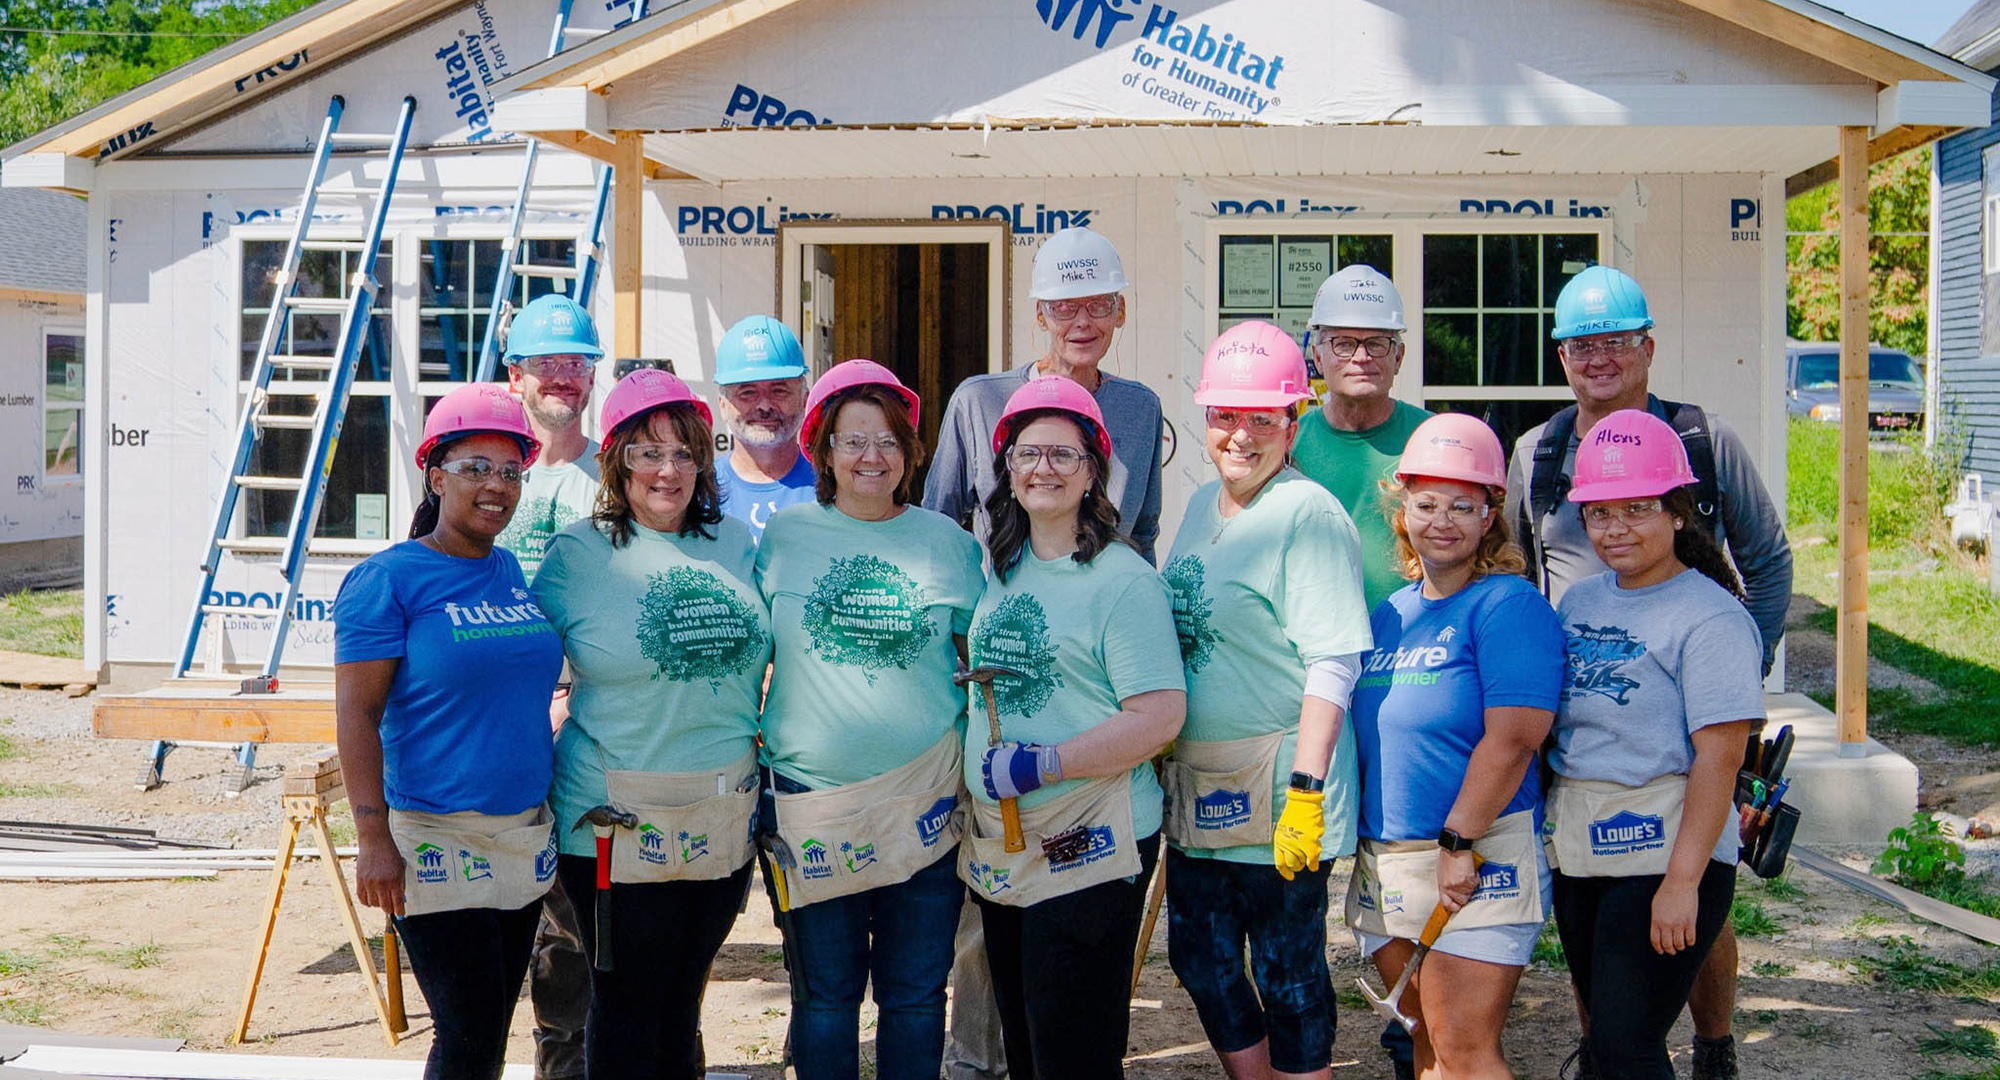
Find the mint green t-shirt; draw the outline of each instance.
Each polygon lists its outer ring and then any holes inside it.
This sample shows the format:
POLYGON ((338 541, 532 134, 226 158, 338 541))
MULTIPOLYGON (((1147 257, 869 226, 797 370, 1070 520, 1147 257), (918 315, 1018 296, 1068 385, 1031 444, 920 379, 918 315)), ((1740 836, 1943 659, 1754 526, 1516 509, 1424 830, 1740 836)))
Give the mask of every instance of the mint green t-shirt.
POLYGON ((928 750, 949 731, 963 732, 967 696, 950 680, 959 663, 953 636, 965 634, 983 584, 980 549, 970 535, 942 515, 909 504, 895 517, 877 523, 852 518, 830 505, 814 502, 784 508, 770 518, 756 553, 759 587, 770 606, 775 642, 772 678, 762 717, 765 763, 787 777, 815 789, 859 782, 906 764, 928 750))
POLYGON ((1397 400, 1390 418, 1380 425, 1357 433, 1333 429, 1322 410, 1317 408, 1301 419, 1292 458, 1297 469, 1329 490, 1351 517, 1359 537, 1365 598, 1371 610, 1391 593, 1409 583, 1399 570, 1396 538, 1382 507, 1380 481, 1391 478, 1412 432, 1433 413, 1397 400))
MULTIPOLYGON (((1142 556, 1123 544, 1112 544, 1084 565, 1067 556, 1044 562, 1026 547, 1007 581, 991 576, 974 614, 969 644, 972 665, 996 663, 1023 671, 1029 678, 995 677, 993 688, 1005 740, 1055 744, 1093 728, 1120 711, 1123 699, 1158 690, 1184 690, 1185 684, 1169 594, 1158 574, 1142 556)), ((1132 768, 1130 778, 1135 837, 1142 839, 1160 830, 1163 793, 1150 761, 1132 768)), ((973 798, 987 803, 980 763, 990 741, 983 692, 972 687, 965 749, 965 783, 973 798)), ((1066 780, 1022 796, 1023 808, 1038 806, 1085 781, 1066 780)))
MULTIPOLYGON (((1223 742, 1286 730, 1274 776, 1274 813, 1281 813, 1294 759, 1307 665, 1317 660, 1366 651, 1372 646, 1368 609, 1364 603, 1355 530, 1346 512, 1325 489, 1287 466, 1239 514, 1224 520, 1218 510, 1219 480, 1203 485, 1192 498, 1162 573, 1173 593, 1174 613, 1190 696, 1182 739, 1223 742)), ((1352 726, 1343 720, 1326 776, 1324 859, 1354 852, 1358 795, 1357 760, 1352 726)), ((1186 855, 1268 864, 1274 859, 1269 844, 1217 849, 1186 849, 1186 855)))
POLYGON ((634 524, 631 542, 617 549, 592 521, 576 522, 553 537, 532 590, 540 608, 561 636, 574 681, 569 717, 557 736, 552 800, 563 854, 594 855, 592 831, 570 827, 590 808, 606 802, 605 769, 686 773, 721 768, 740 759, 754 747, 764 672, 772 651, 768 610, 754 583, 754 549, 747 525, 728 517, 708 528, 715 539, 656 532, 634 524))
POLYGON ((600 485, 596 457, 600 446, 595 442, 588 442, 583 457, 557 465, 534 465, 529 468, 512 520, 494 542, 516 555, 526 579, 533 584, 550 540, 573 522, 591 517, 600 485))

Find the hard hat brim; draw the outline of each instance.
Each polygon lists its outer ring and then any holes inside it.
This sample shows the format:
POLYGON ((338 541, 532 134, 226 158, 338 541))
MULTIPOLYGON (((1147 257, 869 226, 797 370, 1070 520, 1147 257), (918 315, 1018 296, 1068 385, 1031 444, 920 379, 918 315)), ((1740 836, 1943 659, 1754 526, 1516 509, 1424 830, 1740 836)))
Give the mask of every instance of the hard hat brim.
POLYGON ((726 375, 718 374, 713 380, 716 385, 723 386, 755 382, 785 380, 807 376, 808 370, 804 365, 779 365, 771 367, 753 370, 739 370, 726 375))
POLYGON ((1031 298, 1038 301, 1051 300, 1080 299, 1093 296, 1122 294, 1131 285, 1120 272, 1103 281, 1079 282, 1050 286, 1031 292, 1031 298))
POLYGON ((1624 499, 1657 497, 1696 481, 1693 476, 1678 479, 1636 478, 1579 485, 1572 488, 1566 497, 1569 502, 1579 504, 1624 499))
POLYGON ((1193 397, 1196 404, 1205 407, 1274 409, 1284 409, 1311 398, 1312 393, 1266 390, 1209 389, 1197 392, 1193 397))

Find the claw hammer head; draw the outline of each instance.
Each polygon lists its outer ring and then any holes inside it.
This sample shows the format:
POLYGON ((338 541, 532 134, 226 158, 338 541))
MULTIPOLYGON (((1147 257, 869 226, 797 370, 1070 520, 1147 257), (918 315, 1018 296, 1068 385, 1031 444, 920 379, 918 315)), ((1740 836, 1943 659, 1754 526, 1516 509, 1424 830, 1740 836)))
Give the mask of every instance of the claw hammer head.
POLYGON ((615 827, 635 828, 638 824, 637 816, 608 805, 598 805, 588 810, 580 816, 573 828, 577 828, 587 824, 592 826, 594 830, 603 830, 603 834, 608 834, 608 830, 615 827))
POLYGON ((954 684, 960 686, 976 683, 983 685, 989 685, 995 677, 1003 675, 1026 679, 1025 673, 1009 666, 994 664, 985 664, 975 668, 958 670, 953 676, 954 684))
POLYGON ((1388 998, 1379 997, 1364 978, 1357 977, 1356 982, 1362 993, 1374 1010, 1386 1021, 1400 1024, 1406 1031, 1414 1033, 1417 1026, 1416 1021, 1402 1013, 1399 1008, 1399 1000, 1405 984, 1401 979, 1388 998))

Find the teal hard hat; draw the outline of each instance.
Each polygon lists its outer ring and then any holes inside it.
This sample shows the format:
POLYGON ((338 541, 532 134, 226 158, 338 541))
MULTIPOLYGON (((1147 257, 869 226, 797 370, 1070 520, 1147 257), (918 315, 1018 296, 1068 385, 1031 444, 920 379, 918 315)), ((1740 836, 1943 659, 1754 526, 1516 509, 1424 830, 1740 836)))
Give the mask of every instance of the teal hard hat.
POLYGON ((506 363, 513 364, 530 357, 573 354, 595 359, 604 355, 592 319, 585 309, 567 296, 548 294, 532 300, 514 316, 507 336, 505 356, 506 363))
POLYGON ((1576 274, 1563 287, 1556 300, 1553 339, 1560 340, 1589 335, 1648 329, 1654 325, 1643 290, 1632 277, 1612 267, 1593 265, 1576 274))
POLYGON ((717 347, 714 381, 722 385, 803 377, 807 372, 799 340, 790 328, 780 321, 767 315, 751 315, 740 320, 727 331, 717 347))

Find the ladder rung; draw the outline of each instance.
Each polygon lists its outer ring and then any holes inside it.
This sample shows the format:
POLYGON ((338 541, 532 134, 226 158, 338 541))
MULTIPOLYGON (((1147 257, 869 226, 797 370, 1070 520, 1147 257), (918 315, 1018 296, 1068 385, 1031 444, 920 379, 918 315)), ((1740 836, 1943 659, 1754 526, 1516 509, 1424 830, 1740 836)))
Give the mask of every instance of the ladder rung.
POLYGON ((274 617, 278 614, 275 609, 267 607, 254 607, 220 604, 203 604, 201 610, 208 615, 243 616, 274 617))
POLYGON ((335 131, 330 136, 331 143, 337 146, 342 145, 360 147, 388 147, 394 144, 395 138, 394 134, 362 133, 352 133, 335 131))
POLYGON ((284 297, 285 306, 310 312, 345 312, 351 304, 348 298, 329 297, 306 297, 293 295, 284 297))
POLYGON ((365 241, 352 240, 321 240, 307 239, 302 242, 302 249, 316 251, 361 252, 366 251, 367 246, 365 241))
POLYGON ((261 428, 276 429, 309 430, 314 429, 317 417, 311 415, 293 415, 259 414, 254 420, 261 428))
POLYGON ((292 354, 274 354, 268 357, 268 361, 273 367, 286 369, 331 371, 336 365, 336 358, 331 356, 299 355, 292 354))
POLYGON ((551 278, 576 279, 579 275, 579 269, 572 265, 558 265, 521 263, 514 266, 514 273, 518 276, 531 276, 551 278))
POLYGON ((285 548, 286 540, 282 537, 250 537, 246 538, 227 538, 217 541, 219 547, 227 551, 252 554, 282 554, 285 548))
POLYGON ((261 476, 240 474, 234 477, 236 485, 249 489, 299 491, 303 489, 305 482, 303 478, 295 477, 261 476))

